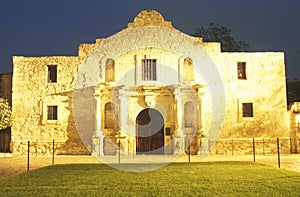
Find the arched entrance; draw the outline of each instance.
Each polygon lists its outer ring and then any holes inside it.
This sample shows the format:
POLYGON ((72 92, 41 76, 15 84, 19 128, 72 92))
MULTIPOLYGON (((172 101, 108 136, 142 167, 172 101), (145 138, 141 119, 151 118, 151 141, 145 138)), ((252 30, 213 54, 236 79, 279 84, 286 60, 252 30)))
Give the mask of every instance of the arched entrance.
POLYGON ((136 119, 136 153, 139 154, 164 154, 164 121, 163 117, 161 113, 155 109, 151 108, 147 108, 147 109, 142 110, 138 115, 136 119))

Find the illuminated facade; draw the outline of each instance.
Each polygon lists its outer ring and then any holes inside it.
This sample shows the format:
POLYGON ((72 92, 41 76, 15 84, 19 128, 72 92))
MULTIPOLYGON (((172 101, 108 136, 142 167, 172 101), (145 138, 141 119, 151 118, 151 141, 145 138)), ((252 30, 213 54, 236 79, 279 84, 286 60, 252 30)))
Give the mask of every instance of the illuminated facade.
POLYGON ((182 154, 190 144, 193 155, 199 153, 201 144, 209 136, 212 142, 218 139, 290 137, 286 101, 284 52, 221 52, 220 43, 205 42, 200 38, 187 35, 177 30, 157 12, 145 10, 139 13, 128 27, 107 39, 98 39, 92 44, 80 44, 78 56, 61 56, 33 57, 13 56, 13 82, 12 107, 15 119, 12 129, 11 151, 25 153, 27 141, 46 142, 36 148, 41 153, 50 152, 50 142, 54 140, 60 143, 56 148, 58 154, 87 154, 91 153, 109 155, 116 153, 115 144, 120 141, 123 153, 132 152, 139 154, 182 154), (215 84, 221 82, 225 97, 218 95, 218 90, 213 89, 215 84), (221 136, 211 134, 215 125, 222 125, 221 136), (224 107, 225 116, 219 115, 224 107), (220 99, 220 104, 215 103, 220 99))

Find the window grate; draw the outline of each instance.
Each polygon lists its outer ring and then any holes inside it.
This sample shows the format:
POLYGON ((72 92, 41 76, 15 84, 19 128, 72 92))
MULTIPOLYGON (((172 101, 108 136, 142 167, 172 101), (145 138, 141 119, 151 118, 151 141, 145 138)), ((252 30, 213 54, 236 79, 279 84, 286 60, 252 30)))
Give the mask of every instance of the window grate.
POLYGON ((52 66, 48 66, 48 73, 47 82, 50 83, 56 83, 57 81, 57 66, 55 65, 50 65, 52 66))
POLYGON ((253 103, 243 103, 242 105, 243 113, 243 117, 253 117, 253 103))
POLYGON ((143 76, 142 77, 144 81, 155 81, 157 79, 156 76, 156 59, 143 59, 142 62, 142 72, 143 76))
POLYGON ((245 79, 243 80, 247 79, 246 74, 246 62, 238 62, 237 65, 237 69, 238 79, 245 79))
POLYGON ((47 119, 50 120, 57 120, 57 106, 47 106, 47 119))

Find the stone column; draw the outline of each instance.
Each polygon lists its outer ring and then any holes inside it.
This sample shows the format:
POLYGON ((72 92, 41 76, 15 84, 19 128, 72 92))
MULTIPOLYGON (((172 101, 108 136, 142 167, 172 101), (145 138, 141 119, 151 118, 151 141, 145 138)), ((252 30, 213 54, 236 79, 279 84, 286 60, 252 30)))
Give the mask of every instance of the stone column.
POLYGON ((95 125, 95 129, 94 133, 92 137, 92 145, 93 149, 92 151, 92 155, 103 156, 104 154, 103 150, 104 144, 104 138, 102 130, 102 126, 101 107, 101 98, 102 94, 95 94, 95 125))
POLYGON ((198 113, 198 118, 197 123, 198 121, 196 133, 195 137, 197 138, 197 144, 198 150, 197 154, 199 154, 201 147, 200 148, 202 141, 201 143, 202 137, 203 134, 204 136, 203 123, 203 115, 202 100, 198 94, 198 112, 195 113, 198 113))
POLYGON ((182 154, 184 151, 184 140, 182 126, 182 109, 181 100, 180 89, 176 89, 175 92, 176 106, 177 112, 176 110, 177 116, 177 131, 175 132, 174 145, 174 154, 182 154))
POLYGON ((196 153, 202 155, 206 150, 207 152, 207 143, 205 143, 205 138, 206 140, 207 133, 205 129, 205 113, 203 105, 203 98, 204 92, 203 88, 199 88, 198 91, 199 109, 199 120, 198 118, 199 123, 199 127, 198 129, 200 136, 199 136, 200 138, 198 142, 200 147, 198 153, 196 153), (203 137, 200 137, 201 136, 203 137))
POLYGON ((182 75, 183 73, 182 66, 184 62, 184 58, 182 57, 178 59, 178 83, 181 84, 185 79, 182 80, 182 75))
POLYGON ((181 100, 180 89, 176 89, 175 92, 176 105, 177 113, 177 127, 178 129, 176 133, 174 134, 177 136, 183 137, 181 136, 183 136, 182 123, 182 109, 181 100))
POLYGON ((125 90, 120 90, 119 95, 119 113, 118 115, 119 119, 118 123, 120 127, 120 133, 118 137, 117 135, 117 140, 120 140, 122 148, 122 153, 127 154, 128 154, 128 142, 127 138, 128 120, 128 96, 125 92, 125 90))
POLYGON ((199 124, 199 130, 201 133, 201 135, 204 131, 204 127, 205 129, 204 124, 204 112, 202 98, 200 98, 199 101, 199 120, 198 118, 199 124))
POLYGON ((202 135, 206 135, 205 126, 205 116, 203 104, 203 96, 205 92, 204 91, 203 87, 199 87, 201 88, 198 88, 198 93, 197 97, 198 95, 199 107, 199 119, 198 117, 199 124, 199 128, 198 126, 199 131, 202 135))

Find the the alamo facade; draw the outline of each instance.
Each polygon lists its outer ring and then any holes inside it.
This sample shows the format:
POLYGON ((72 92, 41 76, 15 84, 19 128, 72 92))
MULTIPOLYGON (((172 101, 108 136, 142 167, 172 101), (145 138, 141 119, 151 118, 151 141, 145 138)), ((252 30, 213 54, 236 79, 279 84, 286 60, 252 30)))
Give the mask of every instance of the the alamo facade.
MULTIPOLYGON (((199 153, 201 144, 207 145, 208 140, 239 138, 253 138, 290 137, 287 110, 286 97, 284 53, 280 52, 221 52, 220 43, 205 42, 200 38, 187 35, 176 29, 157 12, 145 10, 139 13, 125 29, 108 38, 98 39, 92 44, 79 44, 78 56, 13 57, 12 108, 15 117, 11 135, 11 152, 16 153, 24 153, 27 149, 27 141, 36 142, 50 142, 54 140, 59 143, 56 148, 57 154, 100 154, 109 155, 116 154, 116 147, 119 141, 124 154, 131 152, 135 154, 183 154, 189 145, 193 154, 199 153)), ((41 153, 49 153, 49 145, 35 147, 41 153)))

